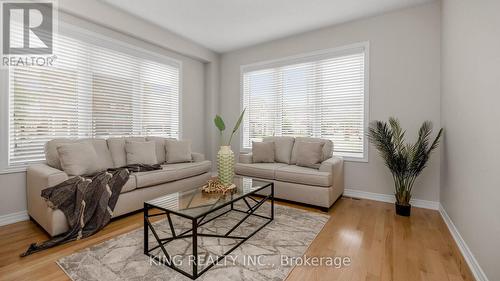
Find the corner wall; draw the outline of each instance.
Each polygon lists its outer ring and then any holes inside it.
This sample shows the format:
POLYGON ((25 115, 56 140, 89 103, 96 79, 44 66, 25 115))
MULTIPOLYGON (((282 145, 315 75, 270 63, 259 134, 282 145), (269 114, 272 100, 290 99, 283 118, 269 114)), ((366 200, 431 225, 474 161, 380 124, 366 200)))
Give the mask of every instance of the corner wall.
MULTIPOLYGON (((240 66, 261 61, 270 60, 313 51, 338 47, 365 41, 370 41, 370 90, 370 120, 386 120, 391 116, 398 117, 404 127, 408 129, 408 138, 413 139, 422 121, 429 120, 439 127, 440 121, 440 2, 432 2, 427 4, 384 14, 369 18, 329 27, 223 54, 221 58, 221 84, 220 111, 225 120, 237 120, 240 110, 240 66)), ((346 188, 360 191, 364 194, 393 194, 393 185, 392 178, 374 148, 369 147, 369 163, 353 162, 345 162, 345 176, 346 188)), ((439 153, 435 153, 431 159, 430 164, 415 184, 415 198, 431 201, 435 206, 439 200, 439 153)), ((239 152, 240 142, 238 137, 234 142, 233 149, 239 152)))
POLYGON ((471 260, 477 259, 478 264, 472 266, 478 280, 500 280, 500 239, 500 203, 500 131, 499 127, 500 113, 497 106, 500 102, 500 2, 496 0, 471 1, 467 0, 443 0, 442 5, 442 88, 441 114, 442 122, 445 129, 444 148, 441 165, 441 204, 468 247, 471 260))

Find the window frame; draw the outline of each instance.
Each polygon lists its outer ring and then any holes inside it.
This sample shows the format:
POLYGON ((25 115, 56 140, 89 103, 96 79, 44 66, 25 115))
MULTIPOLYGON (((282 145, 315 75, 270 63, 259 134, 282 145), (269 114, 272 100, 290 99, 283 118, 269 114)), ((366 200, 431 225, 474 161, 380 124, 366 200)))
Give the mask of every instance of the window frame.
MULTIPOLYGON (((351 156, 346 153, 341 155, 334 153, 334 156, 342 156, 345 161, 354 162, 362 162, 367 163, 369 160, 369 148, 367 132, 370 119, 370 113, 369 76, 370 68, 369 64, 370 60, 369 55, 370 54, 369 41, 365 41, 342 46, 319 50, 275 59, 257 62, 240 66, 240 113, 244 106, 244 89, 243 85, 244 81, 244 74, 250 71, 269 68, 274 68, 280 66, 292 65, 309 59, 313 57, 335 57, 358 49, 362 49, 365 55, 364 68, 364 112, 363 123, 364 127, 363 146, 363 156, 361 157, 351 156)), ((240 151, 245 152, 251 152, 251 149, 243 147, 244 139, 243 140, 244 134, 240 132, 240 151)))
MULTIPOLYGON (((145 47, 137 46, 127 40, 137 41, 137 39, 122 35, 106 29, 102 33, 77 26, 72 23, 64 21, 60 21, 58 25, 58 32, 54 34, 54 40, 57 40, 57 36, 60 34, 79 40, 83 40, 97 46, 110 49, 114 51, 119 52, 164 64, 175 65, 179 70, 179 88, 178 133, 179 139, 182 139, 183 133, 182 127, 183 121, 183 63, 181 60, 150 50, 145 47), (117 38, 123 37, 123 41, 117 38)), ((14 173, 25 172, 28 166, 35 163, 20 165, 10 166, 9 161, 10 153, 9 149, 10 145, 10 87, 10 69, 6 68, 0 68, 0 145, 0 175, 14 173)), ((55 45, 54 53, 57 57, 57 45, 55 45)), ((155 48, 155 46, 145 43, 148 46, 155 48)))

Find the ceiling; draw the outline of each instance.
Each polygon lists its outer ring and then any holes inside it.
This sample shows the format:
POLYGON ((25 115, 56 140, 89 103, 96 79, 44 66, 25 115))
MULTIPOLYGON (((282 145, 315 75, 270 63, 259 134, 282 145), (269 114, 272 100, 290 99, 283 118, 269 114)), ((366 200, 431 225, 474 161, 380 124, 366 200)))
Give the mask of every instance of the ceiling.
POLYGON ((217 52, 225 52, 252 45, 331 25, 345 22, 427 2, 431 2, 433 0, 140 0, 100 0, 115 7, 180 35, 217 52))

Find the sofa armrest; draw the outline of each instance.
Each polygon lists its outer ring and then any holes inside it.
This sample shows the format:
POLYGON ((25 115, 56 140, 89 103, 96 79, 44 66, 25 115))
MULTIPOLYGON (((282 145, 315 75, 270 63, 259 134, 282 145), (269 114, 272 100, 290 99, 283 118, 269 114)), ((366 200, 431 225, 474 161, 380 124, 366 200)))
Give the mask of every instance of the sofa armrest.
POLYGON ((328 172, 332 174, 334 186, 339 188, 344 189, 344 178, 343 169, 344 161, 342 157, 336 156, 334 156, 322 162, 319 168, 320 173, 321 172, 328 172))
POLYGON ((52 210, 41 195, 42 190, 52 186, 54 186, 63 182, 69 178, 65 172, 51 167, 45 164, 37 164, 35 165, 30 165, 27 170, 26 176, 27 196, 27 202, 28 212, 31 218, 35 220, 52 236, 63 233, 68 230, 67 223, 63 220, 64 223, 58 223, 55 221, 61 221, 61 218, 64 218, 64 214, 59 210, 52 210), (54 219, 54 216, 60 219, 54 219))
POLYGON ((27 183, 28 187, 33 184, 40 185, 44 186, 44 188, 54 186, 68 179, 69 177, 65 172, 55 168, 51 167, 46 164, 37 164, 33 165, 30 165, 27 170, 27 183))
POLYGON ((205 158, 204 154, 200 153, 192 152, 192 158, 193 162, 200 162, 205 160, 205 158))
POLYGON ((239 156, 239 163, 248 164, 252 164, 253 162, 253 157, 251 152, 249 153, 241 153, 239 156))
MULTIPOLYGON (((31 165, 27 168, 26 179, 27 193, 27 197, 28 213, 37 220, 43 215, 38 213, 43 212, 44 208, 47 208, 47 205, 41 195, 42 190, 50 187, 54 186, 63 182, 69 178, 67 174, 59 169, 53 168, 45 164, 34 164, 36 165, 31 165)), ((46 218, 40 218, 43 220, 46 218)))

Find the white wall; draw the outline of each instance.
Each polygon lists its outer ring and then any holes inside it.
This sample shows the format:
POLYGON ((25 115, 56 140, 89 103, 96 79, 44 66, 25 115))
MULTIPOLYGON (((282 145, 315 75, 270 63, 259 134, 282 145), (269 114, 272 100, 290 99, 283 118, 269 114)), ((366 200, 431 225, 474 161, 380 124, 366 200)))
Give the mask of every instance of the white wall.
MULTIPOLYGON (((391 116, 398 117, 409 133, 409 137, 414 137, 418 128, 424 120, 431 120, 438 128, 440 124, 440 5, 438 1, 370 18, 330 27, 223 54, 221 58, 221 96, 220 111, 226 120, 236 120, 240 110, 240 66, 242 65, 351 44, 364 41, 370 41, 370 120, 386 120, 391 116)), ((345 167, 346 188, 393 195, 393 180, 374 148, 369 148, 369 163, 347 162, 345 167)), ((439 202, 439 152, 432 156, 429 166, 415 184, 415 198, 439 202)), ((235 150, 239 149, 239 139, 232 145, 235 150)))
POLYGON ((500 131, 499 127, 500 113, 497 106, 500 102, 500 1, 494 0, 471 1, 467 0, 444 0, 442 4, 442 26, 443 30, 442 43, 442 123, 445 129, 445 142, 441 166, 441 203, 475 257, 490 280, 500 280, 500 239, 500 203, 500 131))
MULTIPOLYGON (((108 16, 101 20, 109 23, 114 15, 118 27, 127 28, 127 23, 134 27, 124 33, 116 32, 117 28, 111 29, 95 24, 76 16, 76 11, 83 13, 92 7, 97 10, 107 8, 107 6, 101 7, 101 3, 97 1, 90 1, 79 11, 80 4, 72 0, 64 0, 59 3, 62 8, 72 9, 72 14, 60 12, 59 19, 75 25, 145 49, 182 61, 182 138, 191 139, 194 151, 206 153, 209 158, 214 154, 207 145, 206 139, 211 138, 206 126, 207 116, 213 116, 217 109, 213 101, 218 91, 219 55, 182 38, 175 38, 175 35, 162 30, 157 27, 122 13, 116 14, 110 9, 108 16), (129 36, 138 25, 149 32, 142 31, 140 38, 129 36), (165 45, 162 45, 162 40, 166 40, 165 45), (143 39, 149 36, 149 40, 143 39)), ((3 216, 26 210, 26 195, 25 172, 20 173, 0 174, 0 222, 3 216)), ((2 139, 8 136, 0 136, 2 139)), ((88 13, 94 16, 97 14, 88 13)))
POLYGON ((167 30, 138 18, 116 8, 102 1, 96 0, 57 0, 58 8, 66 13, 72 14, 111 29, 116 30, 122 33, 149 43, 157 45, 203 62, 212 62, 218 60, 218 55, 212 51, 192 41, 167 30))

